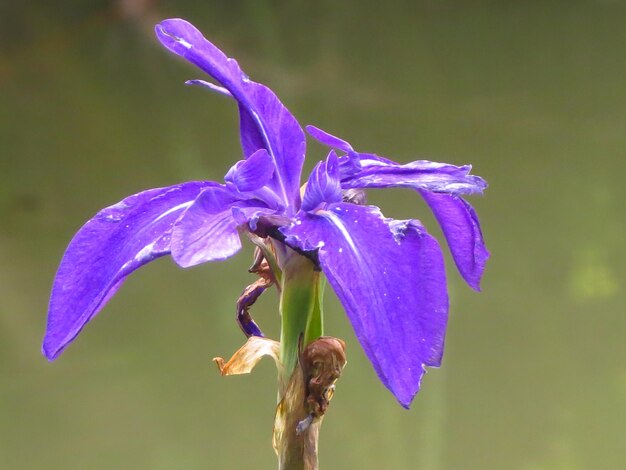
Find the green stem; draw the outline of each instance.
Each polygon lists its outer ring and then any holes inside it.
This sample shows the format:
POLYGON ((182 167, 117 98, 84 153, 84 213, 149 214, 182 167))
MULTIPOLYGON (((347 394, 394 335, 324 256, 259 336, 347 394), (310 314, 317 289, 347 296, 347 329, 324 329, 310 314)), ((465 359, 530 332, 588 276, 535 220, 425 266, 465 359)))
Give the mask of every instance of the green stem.
POLYGON ((315 284, 314 302, 313 309, 308 319, 304 335, 304 346, 315 340, 323 335, 324 322, 323 313, 323 299, 326 282, 325 277, 321 276, 315 284))
POLYGON ((281 318, 280 359, 285 371, 281 383, 287 383, 297 363, 299 342, 302 335, 304 343, 303 347, 311 341, 322 335, 323 331, 321 296, 324 288, 320 286, 320 272, 315 270, 313 263, 309 259, 290 251, 282 264, 282 282, 280 306, 281 318))

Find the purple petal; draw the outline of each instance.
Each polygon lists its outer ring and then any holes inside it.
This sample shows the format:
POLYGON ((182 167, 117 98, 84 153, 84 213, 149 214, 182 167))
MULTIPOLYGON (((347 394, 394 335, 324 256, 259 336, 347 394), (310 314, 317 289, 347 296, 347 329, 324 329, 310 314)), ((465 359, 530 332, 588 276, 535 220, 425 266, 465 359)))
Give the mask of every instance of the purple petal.
POLYGON ((417 221, 394 221, 384 218, 377 207, 338 203, 312 214, 299 213, 299 221, 282 230, 289 244, 303 250, 318 249, 320 265, 338 296, 348 315, 357 336, 383 384, 389 388, 403 406, 408 407, 419 389, 425 366, 440 366, 443 350, 448 308, 447 288, 442 255, 437 241, 429 235, 417 221))
POLYGON ((373 154, 361 153, 354 151, 350 143, 313 126, 307 126, 307 132, 320 142, 332 148, 337 148, 347 152, 348 156, 340 159, 340 171, 343 189, 367 188, 407 187, 419 190, 457 194, 481 193, 487 186, 484 180, 477 176, 469 174, 471 165, 458 166, 424 160, 420 160, 405 164, 399 164, 386 158, 373 154))
POLYGON ((82 227, 71 241, 64 255, 54 281, 49 307, 47 327, 42 349, 45 356, 53 361, 115 293, 128 275, 141 266, 170 252, 170 238, 173 225, 203 189, 215 183, 199 182, 190 182, 170 187, 149 190, 130 196, 117 204, 104 209, 82 227))
POLYGON ((327 203, 340 202, 342 199, 342 194, 339 175, 339 167, 337 155, 331 150, 326 160, 318 163, 313 170, 307 184, 302 204, 302 210, 307 211, 313 210, 321 203, 327 203))
POLYGON ((480 177, 469 174, 470 166, 457 166, 421 160, 402 165, 392 162, 388 163, 379 159, 374 160, 371 155, 363 154, 358 154, 361 166, 361 170, 342 179, 342 185, 343 189, 358 188, 372 188, 405 187, 421 190, 454 194, 462 194, 481 193, 486 187, 485 181, 480 177))
POLYGON ((273 188, 288 206, 288 211, 294 210, 299 203, 299 183, 306 145, 304 134, 297 121, 270 89, 261 84, 251 81, 243 72, 235 60, 231 59, 206 39, 202 35, 194 26, 182 19, 168 19, 155 26, 157 37, 166 48, 183 57, 210 75, 224 87, 239 102, 242 147, 247 158, 261 148, 265 148, 271 157, 276 170, 273 179, 273 188))
POLYGON ((348 142, 312 125, 306 126, 306 131, 315 139, 319 142, 329 147, 334 148, 345 151, 346 153, 353 152, 353 148, 348 142))
POLYGON ((242 246, 237 228, 248 218, 262 211, 270 213, 275 211, 262 207, 263 203, 257 200, 245 200, 224 186, 214 186, 207 189, 200 194, 176 224, 172 233, 171 252, 176 263, 183 267, 188 267, 209 261, 223 260, 237 253, 242 246), (238 209, 239 218, 234 217, 233 212, 234 207, 238 209))
POLYGON ((442 229, 457 267, 462 276, 469 285, 476 290, 480 291, 480 282, 489 254, 484 242, 478 218, 471 205, 461 198, 453 195, 433 193, 424 191, 419 192, 433 212, 442 229))
POLYGON ((265 149, 260 149, 245 160, 237 162, 228 172, 225 176, 225 181, 233 183, 239 192, 247 192, 256 190, 266 185, 272 176, 274 171, 274 167, 271 158, 265 149))

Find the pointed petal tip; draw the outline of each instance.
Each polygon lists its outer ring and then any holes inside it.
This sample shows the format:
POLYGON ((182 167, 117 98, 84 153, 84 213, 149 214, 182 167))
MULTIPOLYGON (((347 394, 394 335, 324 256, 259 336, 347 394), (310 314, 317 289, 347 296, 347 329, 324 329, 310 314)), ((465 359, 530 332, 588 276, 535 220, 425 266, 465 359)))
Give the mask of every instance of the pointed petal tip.
POLYGON ((388 387, 398 402, 404 409, 409 411, 415 398, 420 391, 421 390, 423 377, 427 374, 430 368, 439 368, 441 363, 441 358, 432 363, 428 365, 422 363, 422 373, 419 377, 416 386, 401 390, 394 390, 388 386, 388 387))
POLYGON ((471 289, 477 292, 482 292, 482 285, 481 287, 483 273, 482 272, 478 278, 473 280, 467 279, 465 279, 466 283, 468 284, 471 289))
POLYGON ((44 339, 44 341, 42 345, 41 350, 42 355, 46 358, 48 362, 54 362, 58 357, 62 351, 60 348, 51 348, 47 343, 46 339, 44 339))
POLYGON ((480 252, 479 254, 475 255, 476 259, 476 273, 471 277, 468 275, 462 275, 467 284, 476 292, 481 292, 482 290, 481 285, 486 266, 486 264, 490 257, 490 252, 485 246, 483 242, 476 247, 480 252))
MULTIPOLYGON (((42 341, 41 351, 42 355, 51 363, 57 360, 65 350, 76 338, 82 329, 82 327, 76 332, 68 334, 61 339, 51 331, 49 325, 42 341)), ((50 317, 51 313, 49 312, 48 316, 50 317)))
POLYGON ((418 383, 417 391, 416 389, 414 392, 401 391, 403 392, 396 392, 392 390, 392 392, 398 403, 406 410, 410 410, 413 401, 419 390, 420 387, 418 383))

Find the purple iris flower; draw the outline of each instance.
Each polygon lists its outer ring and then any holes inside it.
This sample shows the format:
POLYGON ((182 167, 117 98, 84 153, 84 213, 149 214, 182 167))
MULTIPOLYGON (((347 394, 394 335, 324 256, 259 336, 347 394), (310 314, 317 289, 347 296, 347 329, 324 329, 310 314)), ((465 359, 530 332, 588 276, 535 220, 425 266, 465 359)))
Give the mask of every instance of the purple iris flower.
POLYGON ((305 136, 297 121, 270 89, 249 79, 236 63, 203 37, 195 27, 181 19, 168 19, 156 26, 157 37, 166 48, 188 60, 212 77, 218 84, 195 80, 187 83, 204 86, 234 99, 239 107, 241 139, 244 157, 225 174, 224 183, 196 181, 140 192, 100 211, 79 230, 67 248, 54 281, 43 348, 44 356, 53 361, 112 297, 130 273, 145 264, 168 253, 182 268, 230 257, 241 248, 240 234, 245 231, 271 239, 273 243, 310 257, 324 273, 346 311, 358 339, 384 385, 388 387, 405 408, 417 392, 426 366, 440 366, 449 309, 443 257, 438 243, 418 220, 396 220, 385 218, 378 207, 363 204, 361 189, 370 188, 405 187, 417 191, 430 207, 443 230, 456 265, 466 282, 477 291, 488 255, 474 209, 460 196, 484 191, 485 180, 469 174, 471 168, 421 160, 402 164, 371 154, 356 152, 348 142, 314 127, 306 128, 312 137, 331 148, 328 157, 313 169, 301 197, 301 172, 305 154, 305 136))

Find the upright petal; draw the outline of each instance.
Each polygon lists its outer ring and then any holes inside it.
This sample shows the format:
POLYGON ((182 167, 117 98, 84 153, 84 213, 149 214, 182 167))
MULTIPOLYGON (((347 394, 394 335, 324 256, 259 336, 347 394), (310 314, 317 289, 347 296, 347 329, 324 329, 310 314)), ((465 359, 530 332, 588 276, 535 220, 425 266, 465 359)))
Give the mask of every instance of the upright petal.
POLYGON ((130 196, 119 203, 104 209, 82 227, 71 241, 64 255, 54 281, 49 307, 47 328, 43 344, 43 354, 53 361, 115 293, 128 275, 141 266, 159 257, 169 253, 172 228, 176 221, 192 203, 201 191, 215 183, 201 182, 191 182, 169 187, 149 190, 130 196))
POLYGON ((318 163, 313 170, 307 184, 302 204, 302 210, 307 211, 313 210, 321 203, 328 203, 339 202, 342 200, 342 196, 339 173, 338 158, 332 149, 326 160, 318 163))
POLYGON ((338 203, 312 213, 300 213, 296 223, 282 229, 288 243, 301 250, 318 250, 320 265, 346 311, 357 336, 383 384, 389 388, 403 406, 408 407, 419 388, 421 379, 425 371, 424 366, 439 366, 442 358, 448 308, 446 282, 442 255, 437 241, 429 235, 417 221, 395 221, 384 219, 377 207, 338 203))
POLYGON ((245 155, 249 156, 261 148, 266 149, 272 158, 276 171, 272 180, 274 188, 288 207, 288 212, 296 209, 299 203, 299 183, 305 150, 305 139, 304 134, 297 121, 271 90, 264 85, 251 81, 243 72, 235 60, 228 58, 225 54, 206 39, 194 26, 182 19, 167 19, 155 27, 158 38, 165 47, 196 65, 220 83, 222 87, 209 87, 222 93, 226 90, 238 101, 240 113, 241 139, 245 155))
POLYGON ((240 251, 241 245, 238 227, 252 217, 258 217, 259 213, 274 213, 272 209, 265 207, 261 201, 253 199, 245 199, 225 186, 213 186, 202 192, 175 225, 172 235, 171 252, 176 263, 183 267, 189 267, 205 262, 225 259, 240 251))
POLYGON ((265 149, 259 149, 246 160, 239 161, 228 171, 224 178, 226 182, 230 182, 234 184, 238 191, 243 192, 255 191, 265 186, 272 176, 274 171, 274 167, 270 157, 265 149))
POLYGON ((480 282, 489 254, 484 242, 478 218, 471 205, 461 198, 454 195, 424 191, 418 191, 432 210, 444 233, 457 268, 469 286, 478 291, 480 290, 480 282))

